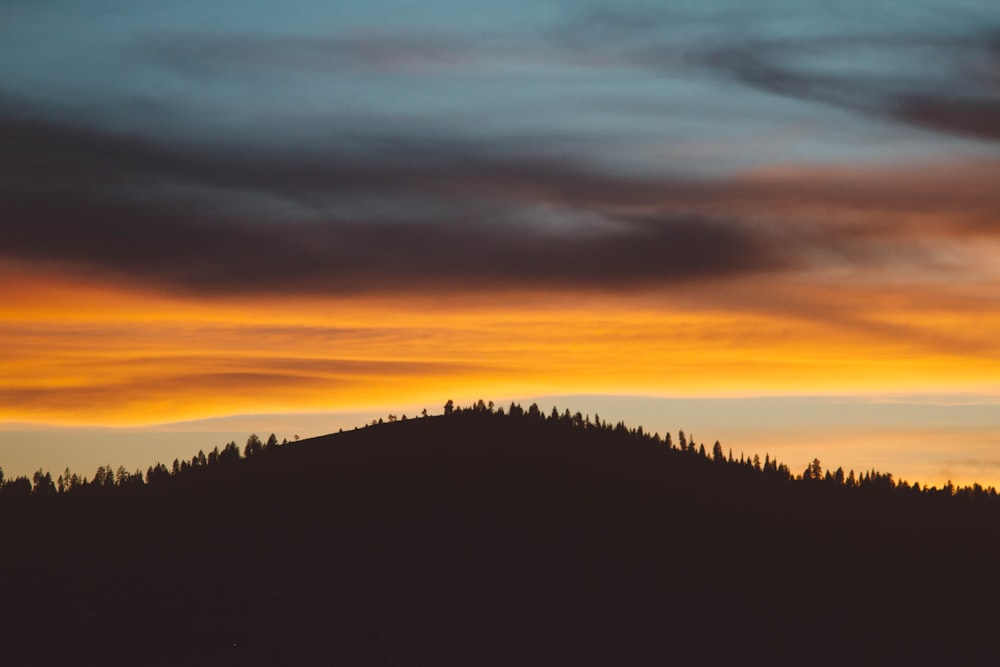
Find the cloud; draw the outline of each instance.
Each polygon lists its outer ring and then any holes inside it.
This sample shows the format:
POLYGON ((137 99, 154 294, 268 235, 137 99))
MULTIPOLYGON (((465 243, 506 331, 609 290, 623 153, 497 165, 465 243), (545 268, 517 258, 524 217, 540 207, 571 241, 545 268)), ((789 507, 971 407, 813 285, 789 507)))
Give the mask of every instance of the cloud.
POLYGON ((935 167, 835 169, 806 168, 764 169, 717 179, 613 172, 564 155, 554 157, 520 142, 379 136, 364 126, 317 144, 268 147, 246 143, 175 141, 113 131, 40 113, 20 103, 0 117, 0 202, 11 223, 0 227, 0 258, 35 263, 78 274, 127 280, 169 291, 202 294, 301 293, 323 295, 531 290, 629 291, 763 274, 800 273, 833 265, 853 269, 900 265, 935 268, 935 244, 940 240, 996 234, 1000 199, 993 184, 1000 165, 986 160, 937 173, 935 167))
POLYGON ((418 73, 471 68, 489 58, 490 49, 480 42, 476 43, 454 34, 409 33, 393 34, 370 32, 345 35, 314 37, 300 35, 283 37, 256 35, 204 35, 156 33, 139 45, 138 50, 154 61, 177 71, 200 77, 238 72, 257 75, 263 70, 278 72, 354 72, 365 74, 418 73))
POLYGON ((752 9, 707 7, 687 12, 670 9, 602 9, 581 12, 545 34, 568 61, 591 67, 641 68, 666 76, 689 78, 709 75, 773 95, 820 104, 942 134, 992 141, 1000 140, 1000 17, 993 11, 973 18, 954 13, 945 20, 938 16, 932 28, 925 24, 895 25, 872 17, 871 23, 841 23, 836 11, 823 16, 813 11, 774 14, 774 8, 756 7, 752 9), (809 24, 808 31, 775 30, 775 24, 799 20, 809 24))
MULTIPOLYGON (((990 97, 983 95, 976 97, 970 96, 958 98, 933 94, 901 94, 893 96, 887 103, 884 110, 892 117, 923 128, 993 141, 1000 141, 1000 94, 990 97)), ((1000 57, 996 64, 1000 68, 1000 57)))
POLYGON ((993 141, 1000 140, 1000 89, 981 75, 982 71, 1000 71, 1000 50, 996 48, 995 30, 978 28, 958 37, 947 35, 924 35, 838 36, 823 38, 795 38, 758 42, 750 41, 693 54, 691 61, 732 80, 771 94, 819 103, 943 134, 993 141), (895 64, 888 70, 885 62, 895 64), (840 66, 836 69, 829 68, 834 63, 840 66))
POLYGON ((48 122, 7 118, 0 121, 0 138, 7 148, 0 162, 0 195, 7 216, 18 223, 0 227, 0 254, 10 259, 52 263, 83 272, 130 278, 171 289, 223 293, 296 291, 339 294, 372 291, 586 287, 620 289, 780 269, 788 262, 752 229, 723 220, 672 213, 625 214, 599 210, 603 204, 627 201, 629 192, 651 187, 590 173, 567 162, 491 157, 447 148, 439 152, 371 149, 363 160, 349 154, 298 155, 163 144, 149 139, 48 122), (578 233, 574 221, 595 215, 604 222, 578 233), (406 194, 428 200, 428 211, 413 212, 406 194), (339 208, 339 201, 360 196, 369 203, 339 208), (569 219, 545 224, 553 209, 569 219), (370 214, 374 202, 387 213, 370 214))

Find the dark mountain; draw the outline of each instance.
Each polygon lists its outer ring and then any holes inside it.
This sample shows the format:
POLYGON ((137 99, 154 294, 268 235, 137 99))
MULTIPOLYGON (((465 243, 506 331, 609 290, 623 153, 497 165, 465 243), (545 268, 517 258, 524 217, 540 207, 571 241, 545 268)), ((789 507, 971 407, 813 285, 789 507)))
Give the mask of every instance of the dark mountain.
POLYGON ((967 497, 811 480, 792 481, 789 475, 675 448, 626 428, 598 428, 578 420, 470 410, 443 416, 400 421, 294 443, 150 478, 149 484, 83 488, 70 493, 0 497, 1 654, 6 664, 333 665, 813 664, 996 664, 1000 654, 999 502, 987 494, 967 497))

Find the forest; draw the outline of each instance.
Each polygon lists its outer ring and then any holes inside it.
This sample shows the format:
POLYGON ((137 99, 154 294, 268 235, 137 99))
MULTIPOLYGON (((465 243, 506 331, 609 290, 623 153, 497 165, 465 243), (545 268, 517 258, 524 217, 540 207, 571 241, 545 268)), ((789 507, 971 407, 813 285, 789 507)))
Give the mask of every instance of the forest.
POLYGON ((243 448, 233 442, 211 452, 133 472, 102 466, 92 478, 44 473, 4 481, 0 496, 1 654, 12 661, 171 665, 393 665, 710 664, 765 661, 771 664, 998 664, 1000 577, 995 562, 1000 514, 995 489, 920 486, 874 471, 828 470, 817 460, 797 474, 771 456, 732 454, 717 442, 708 448, 689 433, 658 434, 566 410, 495 406, 483 401, 461 408, 448 401, 441 416, 389 417, 352 430, 294 442, 250 436, 243 448))
MULTIPOLYGON (((555 405, 547 416, 533 403, 527 410, 516 403, 510 403, 508 410, 481 399, 467 408, 457 407, 451 399, 444 405, 444 416, 467 414, 545 421, 576 429, 605 431, 656 447, 757 473, 761 479, 790 482, 823 482, 828 485, 872 491, 896 491, 909 494, 980 499, 997 499, 997 490, 992 486, 984 487, 978 483, 957 487, 950 482, 939 488, 895 479, 892 473, 883 473, 874 469, 855 474, 854 469, 846 472, 840 466, 834 471, 825 468, 816 458, 801 472, 797 474, 765 452, 763 461, 757 453, 750 457, 740 453, 739 459, 734 458, 731 448, 727 454, 716 440, 710 452, 681 429, 675 442, 671 434, 646 433, 641 426, 629 428, 622 420, 613 425, 594 416, 559 411, 555 405)), ((200 474, 196 470, 218 464, 227 465, 289 443, 286 438, 280 444, 273 433, 264 442, 255 434, 251 434, 242 449, 234 440, 206 454, 200 450, 189 460, 175 459, 170 467, 158 461, 143 471, 130 472, 123 467, 100 466, 90 479, 67 469, 54 479, 50 471, 37 470, 30 479, 22 475, 6 481, 0 467, 0 498, 37 496, 50 497, 57 494, 102 492, 114 487, 134 489, 149 485, 169 484, 168 479, 200 474)), ((400 420, 391 413, 386 420, 379 418, 366 427, 400 420)), ((420 418, 430 416, 425 408, 420 418)))

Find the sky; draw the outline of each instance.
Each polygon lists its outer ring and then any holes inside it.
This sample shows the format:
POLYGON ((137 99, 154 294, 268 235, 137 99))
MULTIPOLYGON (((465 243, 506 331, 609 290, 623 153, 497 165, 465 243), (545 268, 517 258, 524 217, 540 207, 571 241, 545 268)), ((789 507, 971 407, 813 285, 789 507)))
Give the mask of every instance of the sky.
POLYGON ((796 471, 817 455, 831 464, 885 470, 912 481, 1000 484, 1000 89, 1000 6, 985 0, 917 2, 463 2, 255 2, 0 0, 0 464, 9 475, 109 463, 140 467, 261 431, 313 436, 391 413, 439 411, 445 400, 539 401, 663 431, 685 429, 739 451, 777 452, 796 471))

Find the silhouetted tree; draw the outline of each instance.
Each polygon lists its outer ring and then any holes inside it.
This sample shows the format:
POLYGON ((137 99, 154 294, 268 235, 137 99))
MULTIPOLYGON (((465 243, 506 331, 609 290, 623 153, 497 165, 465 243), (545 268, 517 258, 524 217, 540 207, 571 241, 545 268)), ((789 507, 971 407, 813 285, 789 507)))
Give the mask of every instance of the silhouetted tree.
POLYGON ((147 469, 146 478, 146 483, 149 485, 158 484, 170 477, 170 472, 164 464, 157 462, 155 465, 147 469))
POLYGON ((232 441, 226 445, 219 456, 219 462, 229 464, 236 462, 240 460, 240 450, 234 441, 232 441))
POLYGON ((5 497, 25 498, 30 497, 32 490, 32 484, 30 479, 26 476, 18 476, 10 480, 6 481, 0 491, 5 497))
POLYGON ((712 455, 713 461, 718 462, 725 462, 725 458, 721 444, 718 440, 714 443, 712 455))
POLYGON ((444 404, 444 415, 448 416, 454 413, 454 402, 450 399, 444 404))
POLYGON ((259 453, 263 450, 263 444, 260 439, 256 434, 251 434, 248 438, 244 450, 244 457, 248 458, 259 453))
POLYGON ((43 496, 54 495, 57 491, 55 485, 49 472, 44 472, 41 468, 33 474, 33 487, 32 491, 34 495, 43 496))
POLYGON ((110 465, 106 466, 99 466, 94 476, 93 485, 98 487, 105 488, 113 487, 115 484, 114 473, 110 465))

